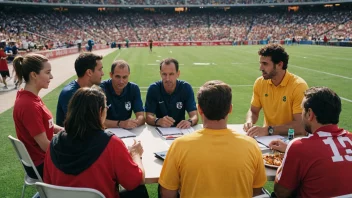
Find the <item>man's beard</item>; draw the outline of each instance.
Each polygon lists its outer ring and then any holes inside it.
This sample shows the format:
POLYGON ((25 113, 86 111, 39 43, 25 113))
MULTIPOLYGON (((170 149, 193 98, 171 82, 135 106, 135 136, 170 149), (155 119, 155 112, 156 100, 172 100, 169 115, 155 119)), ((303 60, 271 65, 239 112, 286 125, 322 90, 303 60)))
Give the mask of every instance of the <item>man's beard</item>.
POLYGON ((312 134, 311 126, 308 124, 304 123, 304 127, 306 132, 310 134, 312 134))
POLYGON ((269 76, 265 77, 264 76, 264 80, 266 80, 271 79, 276 76, 277 72, 276 71, 276 67, 274 64, 274 67, 272 71, 268 73, 265 74, 269 76))

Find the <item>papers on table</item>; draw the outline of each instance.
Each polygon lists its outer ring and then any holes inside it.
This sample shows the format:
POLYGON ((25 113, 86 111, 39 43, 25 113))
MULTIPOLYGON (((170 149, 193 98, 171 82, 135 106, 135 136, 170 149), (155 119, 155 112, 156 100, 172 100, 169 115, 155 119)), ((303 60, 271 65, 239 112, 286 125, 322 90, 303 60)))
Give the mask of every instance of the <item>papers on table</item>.
POLYGON ((279 139, 283 139, 281 140, 286 139, 282 136, 278 135, 271 135, 273 136, 268 136, 256 137, 254 138, 258 141, 257 142, 269 148, 269 145, 271 141, 279 139))
POLYGON ((109 128, 105 130, 108 131, 109 131, 113 133, 117 136, 122 139, 122 138, 135 137, 137 136, 133 133, 127 130, 119 128, 109 128))
POLYGON ((174 127, 165 128, 161 127, 156 127, 157 132, 162 136, 167 136, 178 135, 182 135, 191 133, 195 130, 191 127, 187 129, 181 129, 174 127))

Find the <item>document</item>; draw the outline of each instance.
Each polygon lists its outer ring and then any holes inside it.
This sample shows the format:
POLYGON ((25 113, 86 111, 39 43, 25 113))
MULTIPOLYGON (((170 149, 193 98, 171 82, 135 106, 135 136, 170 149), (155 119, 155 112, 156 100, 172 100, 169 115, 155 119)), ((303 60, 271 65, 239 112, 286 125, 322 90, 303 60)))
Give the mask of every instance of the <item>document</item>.
POLYGON ((113 133, 117 136, 122 139, 123 138, 135 137, 137 136, 133 133, 127 130, 119 128, 109 128, 105 130, 108 131, 109 131, 113 133))
POLYGON ((256 139, 258 143, 262 144, 269 148, 269 145, 271 141, 281 139, 283 139, 281 140, 286 139, 282 136, 278 135, 271 135, 273 136, 269 136, 255 137, 255 139, 256 139))
POLYGON ((161 127, 156 127, 157 132, 162 136, 179 135, 189 134, 190 133, 194 131, 195 130, 191 127, 188 129, 181 129, 174 127, 165 128, 161 127))

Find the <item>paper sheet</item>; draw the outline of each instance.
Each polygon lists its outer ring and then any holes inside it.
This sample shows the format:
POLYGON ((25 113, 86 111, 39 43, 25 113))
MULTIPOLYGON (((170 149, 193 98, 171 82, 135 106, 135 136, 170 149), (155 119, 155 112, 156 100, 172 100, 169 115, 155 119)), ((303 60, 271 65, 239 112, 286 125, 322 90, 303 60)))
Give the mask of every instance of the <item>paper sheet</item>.
POLYGON ((136 137, 137 136, 133 133, 127 130, 119 128, 109 128, 105 130, 108 131, 109 131, 113 133, 120 138, 136 137))
POLYGON ((284 137, 279 135, 273 135, 271 136, 267 136, 257 137, 255 138, 258 142, 263 144, 267 146, 268 148, 270 143, 270 142, 274 140, 280 139, 284 139, 284 137))

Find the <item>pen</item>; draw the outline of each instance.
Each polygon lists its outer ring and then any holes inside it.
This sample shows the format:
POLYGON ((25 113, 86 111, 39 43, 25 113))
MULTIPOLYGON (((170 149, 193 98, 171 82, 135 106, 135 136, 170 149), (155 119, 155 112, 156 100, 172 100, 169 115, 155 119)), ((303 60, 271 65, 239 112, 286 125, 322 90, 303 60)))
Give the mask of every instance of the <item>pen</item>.
POLYGON ((175 139, 179 137, 182 137, 180 136, 166 136, 165 139, 167 140, 171 140, 175 139))

